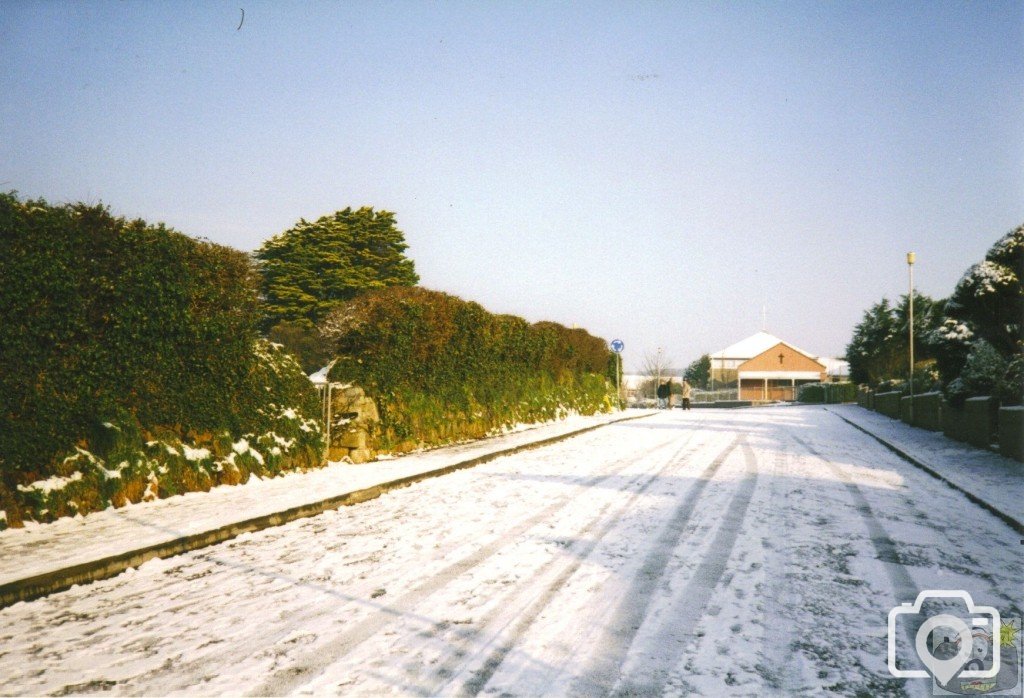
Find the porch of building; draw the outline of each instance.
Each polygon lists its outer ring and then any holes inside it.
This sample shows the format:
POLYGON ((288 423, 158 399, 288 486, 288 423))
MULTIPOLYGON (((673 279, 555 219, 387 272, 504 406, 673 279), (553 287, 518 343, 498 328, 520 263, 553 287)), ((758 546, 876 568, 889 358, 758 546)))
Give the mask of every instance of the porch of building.
POLYGON ((739 392, 738 399, 759 402, 796 401, 797 391, 800 385, 821 381, 820 374, 813 374, 799 375, 789 372, 783 375, 778 374, 756 375, 751 374, 764 372, 741 372, 739 380, 739 392))

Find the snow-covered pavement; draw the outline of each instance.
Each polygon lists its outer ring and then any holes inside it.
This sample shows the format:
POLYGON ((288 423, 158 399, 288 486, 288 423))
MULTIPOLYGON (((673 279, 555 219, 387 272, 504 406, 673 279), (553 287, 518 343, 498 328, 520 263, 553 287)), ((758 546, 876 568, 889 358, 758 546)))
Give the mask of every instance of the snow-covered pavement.
POLYGON ((13 582, 145 548, 161 546, 182 538, 196 535, 260 516, 268 515, 376 486, 382 483, 438 470, 494 452, 506 450, 645 413, 637 411, 624 414, 575 415, 555 422, 524 426, 510 433, 457 446, 412 454, 399 458, 363 464, 333 463, 324 468, 266 479, 253 478, 243 486, 220 486, 207 493, 195 492, 119 509, 112 508, 84 517, 65 518, 46 525, 28 524, 25 528, 0 531, 0 586, 13 582))
POLYGON ((903 452, 910 454, 921 463, 961 489, 979 498, 1019 523, 1024 523, 1024 464, 985 450, 947 438, 941 433, 910 427, 902 422, 854 405, 832 405, 828 409, 860 426, 903 452))
POLYGON ((911 465, 819 406, 754 409, 674 411, 623 423, 386 494, 380 498, 166 560, 157 560, 117 577, 0 610, 0 693, 225 694, 583 695, 606 694, 786 695, 795 694, 931 695, 926 679, 894 680, 885 667, 888 610, 925 589, 962 589, 1008 616, 1021 616, 1023 565, 1019 534, 956 491, 911 465))

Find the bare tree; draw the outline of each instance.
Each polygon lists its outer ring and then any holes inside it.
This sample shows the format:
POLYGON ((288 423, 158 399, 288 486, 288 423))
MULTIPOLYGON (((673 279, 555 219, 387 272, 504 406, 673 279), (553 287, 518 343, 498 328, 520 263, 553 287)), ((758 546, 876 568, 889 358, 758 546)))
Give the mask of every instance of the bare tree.
POLYGON ((657 386, 669 378, 672 360, 660 347, 656 352, 645 352, 641 366, 641 374, 649 377, 641 384, 640 394, 645 397, 655 397, 657 386))

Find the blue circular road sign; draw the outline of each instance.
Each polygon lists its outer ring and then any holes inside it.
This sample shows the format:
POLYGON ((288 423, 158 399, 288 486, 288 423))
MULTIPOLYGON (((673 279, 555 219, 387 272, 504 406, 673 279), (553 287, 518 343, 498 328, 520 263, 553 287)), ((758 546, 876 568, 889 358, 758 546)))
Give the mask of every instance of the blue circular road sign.
POLYGON ((617 353, 621 353, 624 348, 624 343, 618 339, 614 339, 610 344, 612 350, 617 353))

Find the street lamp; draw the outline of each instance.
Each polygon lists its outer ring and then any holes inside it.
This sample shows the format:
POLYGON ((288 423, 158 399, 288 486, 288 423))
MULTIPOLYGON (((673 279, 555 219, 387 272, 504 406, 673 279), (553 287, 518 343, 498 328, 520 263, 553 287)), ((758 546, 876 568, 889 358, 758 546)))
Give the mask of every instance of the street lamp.
POLYGON ((913 266, 915 262, 915 252, 907 252, 907 260, 909 275, 908 315, 909 353, 910 406, 909 407, 910 423, 914 424, 914 413, 913 409, 914 387, 913 381, 914 365, 914 330, 913 307, 913 295, 914 291, 913 280, 913 266))
MULTIPOLYGON (((662 351, 663 351, 660 346, 657 351, 656 366, 657 377, 655 387, 655 392, 656 400, 658 397, 658 391, 661 385, 662 351)), ((659 407, 661 406, 659 401, 659 407)))

